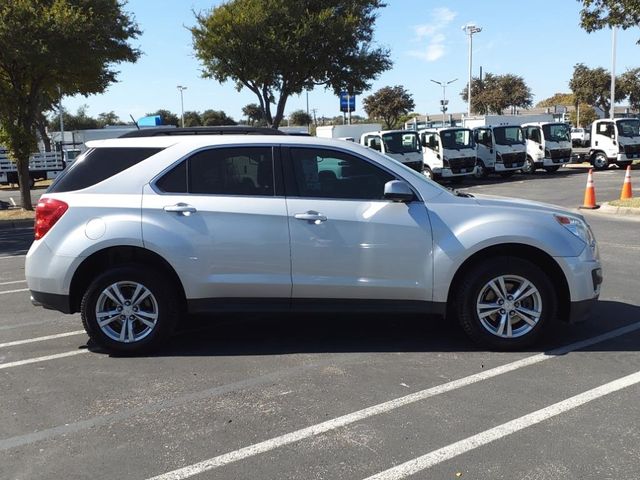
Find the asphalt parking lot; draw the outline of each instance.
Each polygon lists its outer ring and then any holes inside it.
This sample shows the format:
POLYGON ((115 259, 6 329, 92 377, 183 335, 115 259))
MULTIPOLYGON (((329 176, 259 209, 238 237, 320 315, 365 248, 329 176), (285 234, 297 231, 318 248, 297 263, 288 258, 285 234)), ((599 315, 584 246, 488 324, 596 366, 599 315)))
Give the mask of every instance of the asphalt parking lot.
MULTIPOLYGON (((133 358, 111 356, 89 346, 78 315, 67 316, 31 306, 24 278, 24 254, 33 236, 30 227, 0 231, 0 479, 175 479, 182 478, 257 479, 457 479, 638 479, 640 468, 640 292, 640 217, 613 216, 597 211, 583 211, 599 242, 605 277, 602 294, 591 321, 574 326, 560 325, 534 350, 514 353, 490 352, 472 345, 454 325, 414 316, 297 316, 250 315, 189 319, 166 348, 152 356, 133 358)), ((469 192, 521 197, 574 208, 581 204, 587 175, 585 169, 563 169, 557 173, 467 182, 460 188, 469 192)), ((618 197, 625 172, 613 168, 594 174, 598 202, 618 197)), ((640 189, 638 167, 632 174, 640 189)))

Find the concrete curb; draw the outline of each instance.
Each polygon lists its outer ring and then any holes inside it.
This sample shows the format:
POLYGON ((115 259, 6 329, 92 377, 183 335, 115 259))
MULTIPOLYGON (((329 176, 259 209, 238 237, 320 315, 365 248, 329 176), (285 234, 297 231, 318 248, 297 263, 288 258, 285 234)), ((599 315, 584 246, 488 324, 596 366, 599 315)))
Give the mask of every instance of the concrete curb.
POLYGON ((613 206, 607 203, 603 203, 598 211, 605 213, 618 215, 633 216, 640 216, 640 208, 626 207, 613 206))
POLYGON ((0 230, 5 230, 32 227, 34 226, 34 219, 21 219, 19 220, 0 220, 0 230))

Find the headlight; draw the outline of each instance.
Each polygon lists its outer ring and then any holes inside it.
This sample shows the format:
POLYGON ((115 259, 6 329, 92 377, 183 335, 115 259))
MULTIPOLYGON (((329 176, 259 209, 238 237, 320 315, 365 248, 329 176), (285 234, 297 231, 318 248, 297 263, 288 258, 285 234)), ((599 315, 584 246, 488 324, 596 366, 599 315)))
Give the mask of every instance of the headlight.
POLYGON ((496 163, 503 163, 502 157, 501 153, 497 152, 496 155, 496 163))
POLYGON ((624 153, 624 146, 620 144, 619 145, 619 153, 624 153))
POLYGON ((550 150, 546 149, 545 150, 545 158, 552 158, 551 155, 551 154, 550 150))
POLYGON ((576 217, 560 215, 554 215, 555 219, 572 233, 594 249, 596 243, 595 238, 589 226, 581 219, 576 217))

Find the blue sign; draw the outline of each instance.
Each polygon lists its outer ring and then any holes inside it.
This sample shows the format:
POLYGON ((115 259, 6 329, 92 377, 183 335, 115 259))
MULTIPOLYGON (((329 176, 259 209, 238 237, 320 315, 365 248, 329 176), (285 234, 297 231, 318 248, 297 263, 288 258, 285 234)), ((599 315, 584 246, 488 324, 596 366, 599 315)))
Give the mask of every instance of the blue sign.
POLYGON ((349 96, 348 92, 340 92, 340 111, 345 112, 351 112, 355 111, 355 95, 349 96))
POLYGON ((141 118, 137 121, 138 126, 143 127, 141 126, 150 127, 162 125, 161 117, 158 115, 154 115, 156 116, 149 116, 141 118))

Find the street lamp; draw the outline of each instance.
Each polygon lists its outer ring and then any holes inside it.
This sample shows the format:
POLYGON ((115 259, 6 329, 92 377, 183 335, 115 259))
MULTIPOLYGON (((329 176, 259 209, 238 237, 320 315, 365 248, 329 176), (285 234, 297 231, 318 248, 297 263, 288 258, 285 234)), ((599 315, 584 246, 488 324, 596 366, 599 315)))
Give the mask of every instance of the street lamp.
POLYGON ((443 90, 443 97, 441 101, 442 121, 442 126, 444 129, 445 123, 445 113, 447 110, 448 100, 446 100, 446 96, 445 91, 447 86, 452 83, 458 80, 456 79, 458 78, 445 82, 442 82, 431 79, 432 82, 437 84, 441 86, 443 90))
POLYGON ((461 27, 469 37, 469 49, 468 84, 468 104, 467 117, 471 117, 471 97, 472 67, 472 42, 473 34, 481 32, 482 28, 477 26, 473 24, 468 24, 461 27))
POLYGON ((180 92, 181 108, 181 125, 183 129, 184 127, 184 110, 183 95, 183 91, 187 89, 187 87, 186 86, 178 85, 177 88, 180 92))

